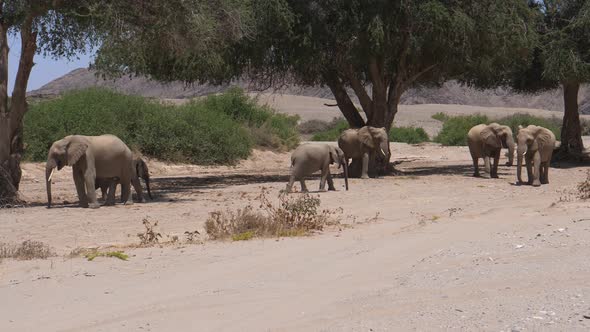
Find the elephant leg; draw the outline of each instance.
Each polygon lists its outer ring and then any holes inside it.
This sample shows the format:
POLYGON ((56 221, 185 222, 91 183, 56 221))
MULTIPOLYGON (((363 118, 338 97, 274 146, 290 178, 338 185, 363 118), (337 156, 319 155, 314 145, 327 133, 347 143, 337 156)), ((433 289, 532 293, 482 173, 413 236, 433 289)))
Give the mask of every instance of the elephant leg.
POLYGON ((367 179, 369 178, 368 173, 369 159, 369 155, 368 153, 364 153, 362 159, 362 163, 361 178, 363 179, 367 179))
POLYGON ((110 186, 108 186, 105 184, 101 184, 100 188, 101 190, 101 199, 102 201, 106 201, 107 197, 107 190, 108 190, 110 186))
POLYGON ((305 183, 305 179, 303 176, 299 178, 300 185, 301 187, 301 191, 304 192, 308 192, 308 189, 305 183))
POLYGON ((533 182, 534 175, 533 172, 533 164, 532 166, 533 161, 531 157, 527 157, 526 159, 526 163, 528 182, 527 182, 530 186, 533 182))
POLYGON ((125 204, 126 205, 132 205, 134 200, 130 199, 131 188, 130 181, 129 179, 128 179, 125 181, 121 180, 121 202, 125 204))
POLYGON ((292 173, 289 180, 288 185, 287 183, 285 191, 288 193, 291 193, 292 191, 292 187, 295 181, 295 175, 292 173))
POLYGON ((484 162, 486 173, 491 174, 490 161, 490 157, 486 156, 484 156, 484 162))
POLYGON ((534 177, 532 185, 535 186, 539 186, 541 185, 540 178, 541 160, 539 152, 537 150, 534 155, 533 159, 534 167, 534 171, 533 175, 534 177))
POLYGON ((79 200, 79 205, 84 208, 88 208, 88 199, 86 194, 85 185, 84 175, 82 170, 76 165, 74 165, 73 168, 73 177, 79 200))
POLYGON ((326 186, 326 182, 329 176, 329 167, 328 165, 323 167, 321 174, 320 185, 319 190, 323 192, 326 191, 325 184, 326 186))
POLYGON ((331 191, 336 191, 333 180, 333 178, 328 170, 327 180, 328 184, 328 190, 331 191))
POLYGON ((549 162, 545 162, 542 164, 541 171, 541 183, 543 184, 547 184, 549 183, 548 176, 549 162))
POLYGON ((95 186, 95 171, 89 167, 87 167, 86 171, 84 174, 84 180, 87 188, 88 206, 89 207, 93 209, 99 208, 100 206, 97 200, 95 186))
POLYGON ((132 184, 134 188, 137 195, 137 201, 140 203, 144 201, 143 199, 143 195, 141 183, 138 177, 133 177, 132 180, 132 184))
POLYGON ((478 162, 479 158, 475 156, 472 155, 473 162, 474 168, 474 172, 473 176, 475 177, 479 177, 480 175, 478 162))
POLYGON ((498 167, 500 155, 500 150, 495 153, 490 177, 493 178, 498 178, 498 167))
POLYGON ((105 204, 107 206, 111 206, 115 205, 115 196, 117 184, 118 184, 117 181, 113 180, 109 185, 106 199, 105 204))

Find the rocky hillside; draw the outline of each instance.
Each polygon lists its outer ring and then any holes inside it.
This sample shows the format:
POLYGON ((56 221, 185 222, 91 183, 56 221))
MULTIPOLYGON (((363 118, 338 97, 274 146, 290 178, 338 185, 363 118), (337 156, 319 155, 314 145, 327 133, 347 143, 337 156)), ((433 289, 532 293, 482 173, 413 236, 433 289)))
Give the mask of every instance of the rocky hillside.
MULTIPOLYGON (((153 81, 143 77, 125 77, 114 80, 104 80, 96 76, 94 71, 87 69, 79 68, 47 84, 39 89, 29 92, 30 97, 50 98, 69 90, 80 89, 96 86, 107 87, 124 93, 156 98, 173 98, 177 99, 188 98, 221 92, 227 89, 230 85, 217 86, 207 85, 193 85, 187 86, 181 82, 177 82, 165 84, 153 81)), ((448 82, 439 88, 418 88, 407 91, 402 97, 401 104, 454 104, 479 106, 518 107, 544 109, 555 111, 563 111, 563 105, 561 91, 557 90, 531 95, 516 94, 506 89, 500 88, 492 90, 479 90, 462 86, 455 82, 448 82)), ((326 87, 319 87, 305 88, 294 86, 288 86, 277 92, 287 94, 326 98, 332 98, 330 90, 326 87)), ((580 99, 581 113, 590 114, 590 89, 586 86, 580 91, 580 99)), ((249 91, 260 91, 245 81, 236 81, 231 86, 239 86, 249 91)))

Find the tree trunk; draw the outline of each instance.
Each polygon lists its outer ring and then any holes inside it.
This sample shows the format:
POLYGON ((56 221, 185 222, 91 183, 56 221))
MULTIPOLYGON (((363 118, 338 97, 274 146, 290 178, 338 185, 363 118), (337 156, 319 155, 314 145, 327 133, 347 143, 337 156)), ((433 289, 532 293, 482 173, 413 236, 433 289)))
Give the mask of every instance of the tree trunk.
POLYGON ((26 90, 33 65, 33 61, 36 50, 36 40, 37 34, 32 30, 33 16, 28 16, 20 27, 21 41, 21 53, 12 98, 9 106, 7 95, 8 50, 7 41, 7 32, 4 26, 0 27, 0 205, 9 204, 19 201, 17 195, 22 173, 19 165, 24 151, 23 136, 23 117, 27 110, 26 95, 26 90))
POLYGON ((561 146, 554 156, 554 160, 570 160, 580 162, 584 158, 583 154, 584 148, 581 133, 581 129, 578 104, 578 94, 580 85, 579 82, 563 82, 564 104, 564 114, 561 132, 561 146))

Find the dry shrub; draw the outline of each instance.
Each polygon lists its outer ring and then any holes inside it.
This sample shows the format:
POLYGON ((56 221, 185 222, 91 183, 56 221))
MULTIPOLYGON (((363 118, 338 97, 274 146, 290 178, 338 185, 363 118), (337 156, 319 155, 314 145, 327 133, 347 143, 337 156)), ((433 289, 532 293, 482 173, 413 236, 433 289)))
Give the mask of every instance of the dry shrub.
POLYGON ((142 220, 145 229, 144 233, 138 233, 137 235, 140 240, 140 244, 143 246, 155 245, 159 243, 159 238, 163 237, 160 233, 155 231, 155 227, 157 227, 159 221, 156 221, 152 224, 147 217, 142 220))
POLYGON ((578 184, 578 194, 579 198, 584 200, 589 199, 590 199, 590 171, 587 171, 587 176, 586 180, 578 184))
POLYGON ((29 240, 27 240, 19 244, 14 244, 0 243, 0 259, 6 258, 10 258, 20 260, 45 259, 56 255, 53 251, 49 246, 42 242, 29 240))
POLYGON ((210 238, 215 240, 231 238, 235 241, 248 240, 254 237, 272 237, 301 236, 309 234, 314 231, 322 231, 326 225, 335 225, 339 223, 337 216, 342 210, 319 210, 320 199, 307 193, 293 197, 281 192, 279 196, 279 205, 274 205, 268 197, 268 191, 263 190, 257 199, 260 203, 258 212, 250 205, 236 211, 216 211, 211 213, 205 224, 206 231, 210 238))

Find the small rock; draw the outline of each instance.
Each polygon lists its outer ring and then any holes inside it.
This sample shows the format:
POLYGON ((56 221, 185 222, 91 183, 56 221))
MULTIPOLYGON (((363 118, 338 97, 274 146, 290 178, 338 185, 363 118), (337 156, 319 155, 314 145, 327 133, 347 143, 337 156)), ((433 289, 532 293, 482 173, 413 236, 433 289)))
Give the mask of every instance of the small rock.
POLYGON ((520 245, 516 245, 515 248, 515 249, 519 249, 524 248, 525 245, 523 244, 518 244, 520 245))
POLYGON ((534 316, 531 318, 539 320, 544 320, 544 317, 538 316, 534 316))

